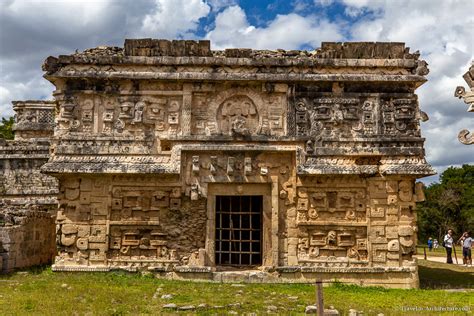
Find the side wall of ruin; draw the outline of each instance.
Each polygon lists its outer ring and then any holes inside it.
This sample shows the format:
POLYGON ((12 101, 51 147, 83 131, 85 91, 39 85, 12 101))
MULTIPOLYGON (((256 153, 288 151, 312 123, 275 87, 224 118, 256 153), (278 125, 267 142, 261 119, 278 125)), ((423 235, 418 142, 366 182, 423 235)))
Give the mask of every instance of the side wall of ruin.
POLYGON ((32 206, 28 207, 3 207, 1 214, 5 221, 0 229, 0 238, 1 242, 0 251, 0 258, 2 258, 2 272, 7 273, 14 270, 33 266, 51 263, 56 253, 56 244, 54 220, 49 209, 41 209, 32 206))
POLYGON ((0 272, 6 273, 21 268, 42 264, 50 263, 56 254, 55 235, 55 216, 57 204, 56 195, 58 191, 58 184, 56 179, 41 173, 40 168, 49 159, 50 139, 54 126, 54 102, 46 101, 18 101, 13 103, 16 112, 14 129, 15 135, 15 140, 6 140, 0 139, 0 258, 2 262, 0 272))

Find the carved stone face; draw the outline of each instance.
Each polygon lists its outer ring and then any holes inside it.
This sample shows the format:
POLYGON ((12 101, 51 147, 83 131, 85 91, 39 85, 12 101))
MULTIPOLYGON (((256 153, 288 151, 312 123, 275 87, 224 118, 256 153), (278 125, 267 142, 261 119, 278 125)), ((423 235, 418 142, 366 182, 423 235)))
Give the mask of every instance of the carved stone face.
POLYGON ((403 105, 398 105, 395 109, 395 118, 398 119, 413 119, 414 117, 414 113, 413 109, 411 105, 401 104, 403 105))
POLYGON ((61 106, 62 113, 62 117, 65 118, 70 118, 73 116, 73 112, 75 107, 75 105, 71 103, 66 103, 61 106))
POLYGON ((152 103, 147 109, 147 118, 151 120, 159 120, 163 121, 165 116, 165 112, 164 107, 162 104, 156 103, 152 103))
POLYGON ((132 118, 133 116, 133 111, 134 105, 130 102, 125 102, 120 105, 120 113, 119 118, 132 118))
POLYGON ((329 106, 322 104, 324 105, 317 105, 314 110, 314 113, 315 119, 320 120, 327 120, 331 118, 331 110, 329 106))
POLYGON ((401 201, 405 202, 409 202, 412 200, 413 194, 412 185, 410 181, 401 181, 399 185, 399 196, 401 201))
POLYGON ((226 99, 220 106, 217 115, 217 119, 220 129, 223 134, 241 134, 245 135, 249 134, 253 134, 257 132, 259 125, 259 117, 256 106, 250 98, 246 96, 239 95, 226 99))

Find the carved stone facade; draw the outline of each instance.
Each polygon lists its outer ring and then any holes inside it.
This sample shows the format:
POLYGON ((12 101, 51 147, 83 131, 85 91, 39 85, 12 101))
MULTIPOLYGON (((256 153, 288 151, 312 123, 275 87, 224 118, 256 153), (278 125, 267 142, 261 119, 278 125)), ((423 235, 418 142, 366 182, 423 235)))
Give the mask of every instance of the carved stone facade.
POLYGON ((22 268, 34 265, 50 263, 56 254, 55 238, 55 227, 54 216, 56 212, 57 204, 58 183, 56 179, 41 173, 39 168, 49 160, 50 139, 53 134, 55 101, 13 101, 13 107, 16 113, 14 127, 15 137, 13 141, 0 139, 0 263, 0 272, 9 272, 16 268, 22 268))
MULTIPOLYGON (((467 105, 469 106, 467 112, 474 112, 474 63, 466 73, 465 73, 463 77, 465 81, 470 89, 470 91, 466 91, 464 87, 458 86, 455 91, 455 97, 462 98, 467 105)), ((459 131, 458 138, 460 142, 467 145, 474 144, 474 134, 466 129, 459 131)))
POLYGON ((422 186, 414 180, 435 173, 424 159, 423 139, 420 134, 419 121, 427 118, 419 108, 415 89, 426 81, 427 65, 401 43, 325 43, 316 51, 275 51, 239 49, 212 52, 208 41, 173 41, 145 39, 125 41, 125 48, 101 47, 66 56, 48 57, 43 66, 45 77, 55 85, 56 123, 49 161, 40 170, 59 179, 57 226, 58 255, 53 266, 54 271, 108 271, 114 269, 139 270, 146 269, 173 278, 197 278, 224 281, 234 280, 237 276, 251 282, 310 282, 317 277, 345 282, 410 288, 418 285, 417 265, 413 257, 416 241, 416 202, 423 200, 422 186))

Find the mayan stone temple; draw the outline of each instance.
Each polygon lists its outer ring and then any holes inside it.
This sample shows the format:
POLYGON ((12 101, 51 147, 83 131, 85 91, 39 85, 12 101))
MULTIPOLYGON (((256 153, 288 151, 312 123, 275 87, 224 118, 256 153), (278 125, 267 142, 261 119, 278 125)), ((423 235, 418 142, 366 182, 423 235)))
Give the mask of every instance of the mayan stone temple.
MULTIPOLYGON (((50 188, 58 209, 48 212, 56 217, 51 230, 58 246, 53 271, 107 271, 121 269, 132 271, 151 271, 167 278, 257 282, 312 282, 317 278, 366 285, 407 288, 418 287, 417 265, 414 256, 416 241, 416 202, 423 201, 422 185, 415 180, 435 173, 425 159, 419 121, 428 117, 420 111, 415 90, 426 81, 427 64, 402 43, 324 43, 315 51, 230 49, 213 52, 208 41, 133 39, 125 41, 124 47, 100 47, 65 56, 48 57, 43 66, 45 78, 55 85, 54 101, 41 104, 15 103, 17 114, 17 136, 23 122, 37 122, 41 117, 40 109, 48 107, 55 124, 45 124, 43 134, 20 132, 37 151, 23 151, 18 139, 0 148, 3 159, 13 161, 2 166, 15 174, 14 166, 22 161, 44 180, 41 186, 34 184, 28 189, 50 188), (54 125, 54 134, 45 132, 54 125)), ((12 195, 21 200, 31 193, 20 191, 12 195)), ((5 178, 3 186, 8 188, 10 181, 5 178)))

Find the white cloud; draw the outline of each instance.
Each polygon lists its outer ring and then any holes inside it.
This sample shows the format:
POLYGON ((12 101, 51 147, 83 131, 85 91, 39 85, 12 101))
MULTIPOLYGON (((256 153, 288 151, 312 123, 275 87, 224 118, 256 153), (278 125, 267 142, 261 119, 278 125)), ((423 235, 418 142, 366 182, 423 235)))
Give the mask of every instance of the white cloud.
POLYGON ((258 49, 274 49, 279 48, 292 49, 296 49, 304 45, 309 45, 319 48, 321 41, 336 41, 342 39, 341 29, 339 25, 328 20, 317 16, 303 16, 293 13, 285 15, 277 15, 275 19, 270 22, 264 27, 257 27, 249 24, 246 14, 239 6, 232 6, 217 15, 214 29, 209 32, 206 37, 211 40, 214 49, 222 49, 228 47, 248 47, 258 49))
POLYGON ((370 7, 372 8, 377 7, 384 4, 387 1, 383 0, 342 0, 343 3, 347 6, 357 8, 370 7))
POLYGON ((237 0, 208 0, 207 2, 211 7, 212 11, 219 11, 224 8, 235 5, 237 4, 237 0))
POLYGON ((296 13, 302 12, 309 8, 310 4, 305 0, 293 0, 291 4, 292 4, 293 10, 296 13))
POLYGON ((313 0, 313 3, 316 5, 327 6, 331 5, 334 1, 335 0, 313 0))
POLYGON ((90 0, 69 0, 57 1, 51 0, 47 1, 35 0, 18 0, 14 1, 6 1, 0 9, 8 11, 11 15, 20 15, 24 18, 31 19, 30 22, 34 22, 42 20, 46 18, 55 18, 55 20, 49 21, 53 23, 60 22, 58 23, 68 22, 71 28, 80 25, 85 25, 98 20, 97 18, 101 16, 106 12, 113 0, 102 0, 98 1, 90 0))
POLYGON ((2 113, 2 116, 9 116, 13 115, 10 103, 11 101, 12 96, 10 90, 5 87, 1 86, 0 87, 0 113, 2 113))
POLYGON ((155 5, 154 12, 145 16, 140 33, 156 38, 173 38, 180 35, 185 34, 189 36, 188 32, 196 29, 200 18, 207 16, 209 13, 211 8, 208 4, 201 0, 176 0, 172 1, 166 0, 155 0, 155 5))

